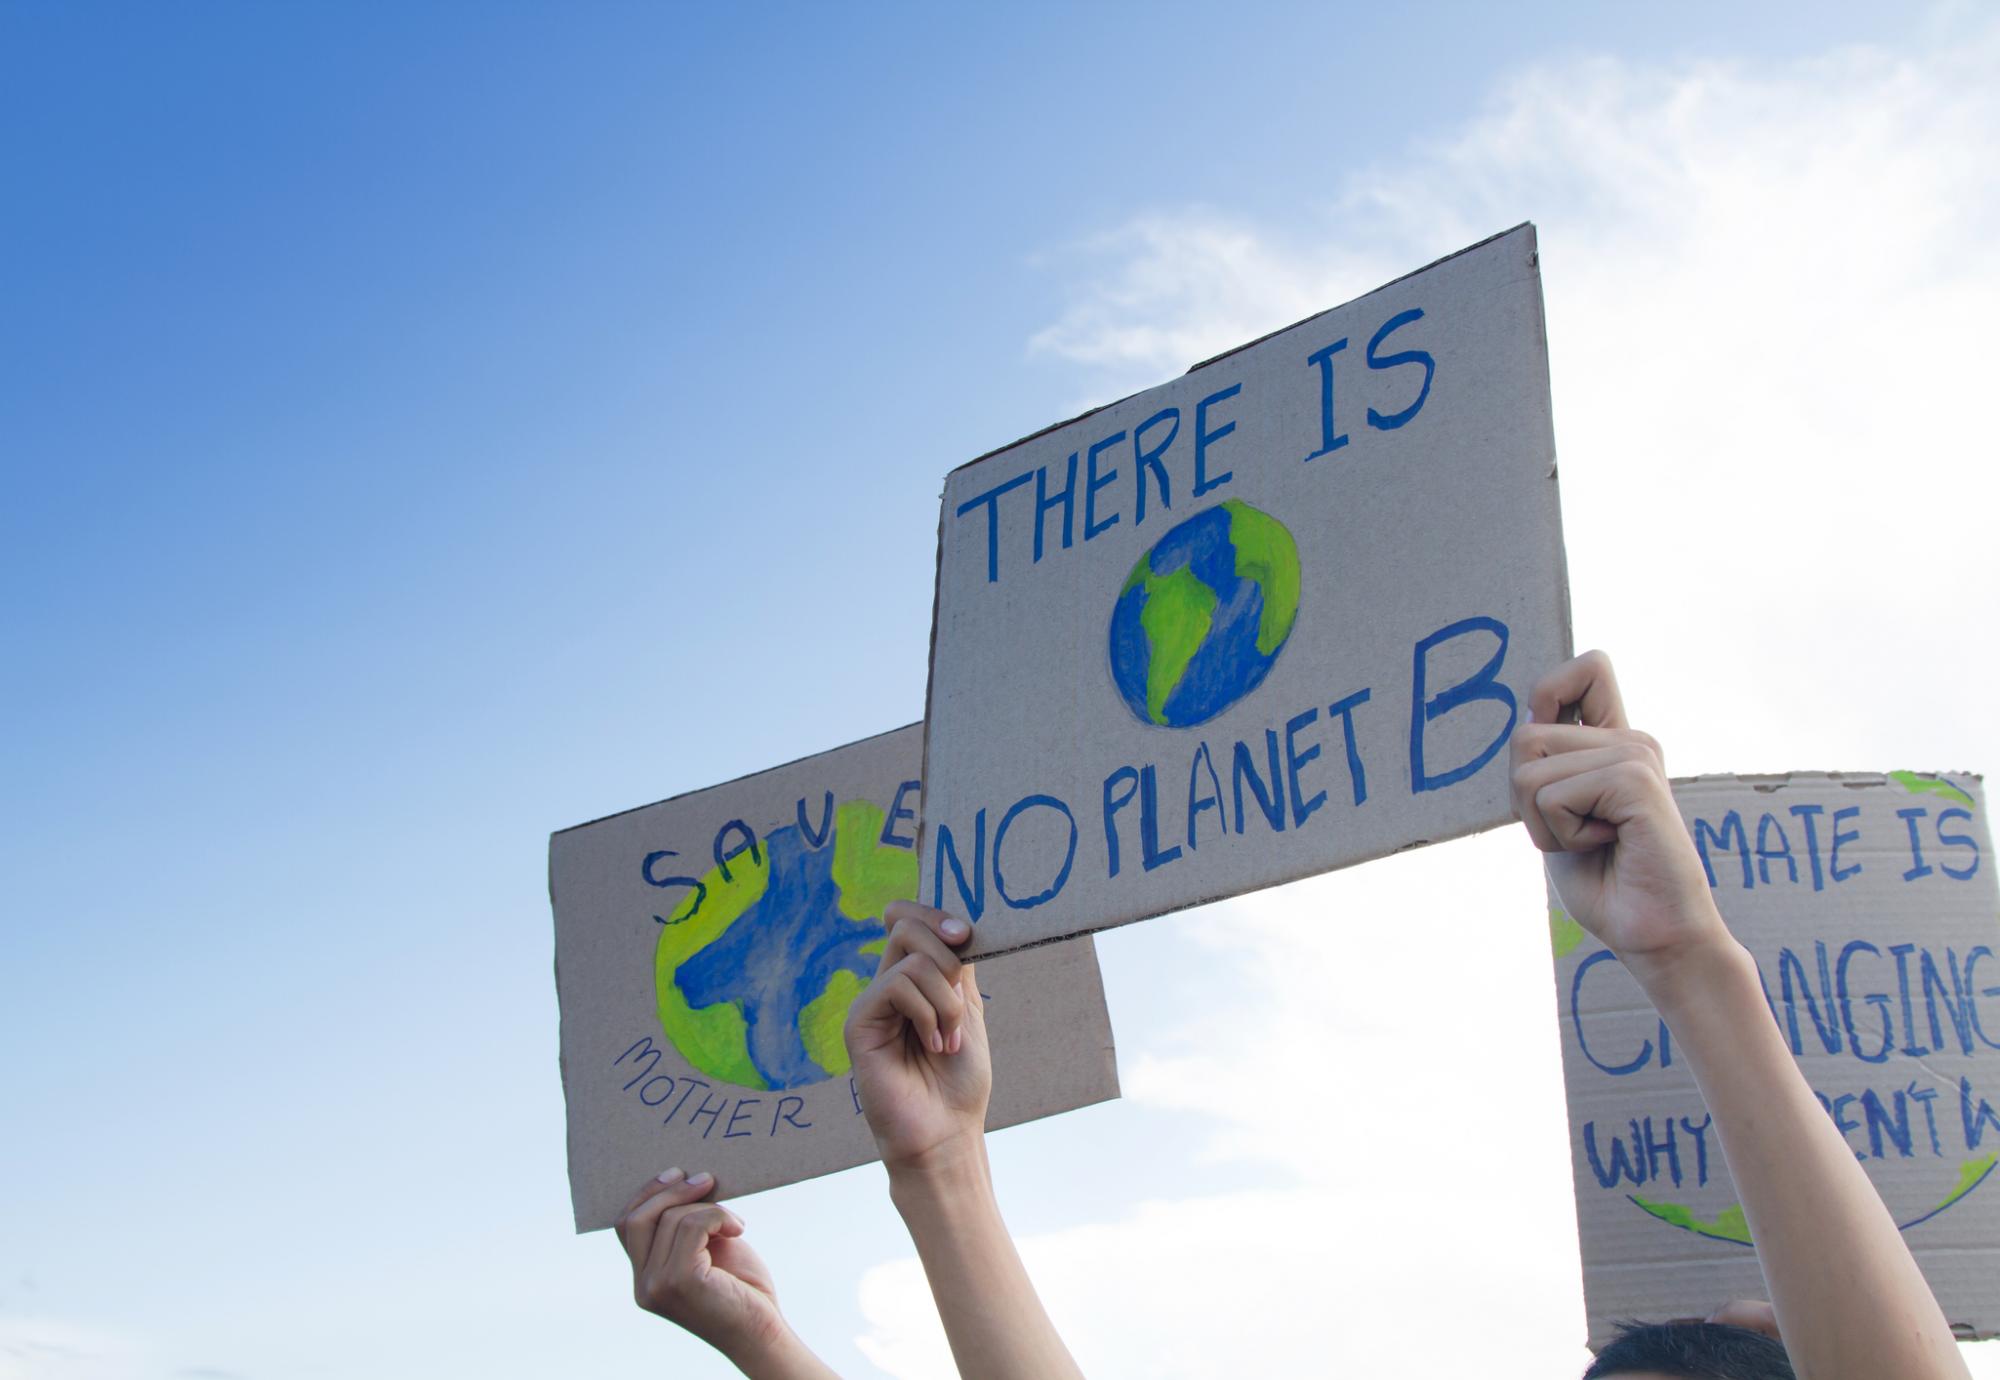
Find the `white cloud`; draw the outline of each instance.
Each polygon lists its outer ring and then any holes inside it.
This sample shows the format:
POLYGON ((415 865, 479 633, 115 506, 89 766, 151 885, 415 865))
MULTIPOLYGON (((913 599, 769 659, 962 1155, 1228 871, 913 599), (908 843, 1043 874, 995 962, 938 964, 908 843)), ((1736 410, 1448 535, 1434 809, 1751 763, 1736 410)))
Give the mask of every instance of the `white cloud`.
POLYGON ((158 1373, 156 1360, 128 1338, 98 1328, 51 1317, 12 1316, 0 1318, 0 1380, 133 1380, 158 1373))
MULTIPOLYGON (((1540 224, 1577 634, 1618 653, 1637 713, 1683 770, 1996 766, 2000 742, 1982 687, 1994 680, 1993 421, 2000 230, 2000 25, 1959 12, 1935 20, 1919 50, 1847 49, 1780 66, 1706 63, 1670 68, 1583 59, 1522 73, 1466 128, 1349 180, 1337 202, 1278 229, 1205 208, 1156 210, 1057 257, 1088 275, 1032 349, 1087 371, 1097 401, 1136 389, 1524 218, 1540 224)), ((1443 1336, 1498 1339, 1480 1374, 1547 1377, 1576 1373, 1582 1327, 1553 1011, 1534 860, 1513 833, 1410 855, 1220 908, 1199 935, 1231 957, 1221 998, 1127 1065, 1128 1097, 1213 1115, 1214 1139, 1189 1160, 1276 1168, 1280 1186, 1147 1203, 1023 1243, 1046 1296, 1093 1376, 1268 1373, 1464 1374, 1443 1336)), ((862 1283, 867 1355, 894 1376, 949 1374, 914 1264, 877 1268, 862 1283)), ((1169 984, 1216 960, 1112 937, 1104 959, 1169 984)), ((2000 1377, 2000 1356, 1973 1349, 1977 1373, 2000 1377)))
POLYGON ((1312 308, 1356 294, 1382 275, 1384 261, 1379 256, 1330 249, 1313 253, 1270 241, 1266 236, 1219 213, 1207 209, 1147 216, 1079 243, 1070 254, 1117 263, 1112 274, 1084 285, 1062 318, 1032 336, 1029 349, 1095 368, 1135 389, 1292 320, 1312 308))
MULTIPOLYGON (((1398 1376, 1422 1373, 1425 1356, 1435 1357, 1434 1373, 1466 1374, 1461 1338, 1506 1336, 1542 1377, 1580 1369, 1585 1354, 1573 1344, 1552 1371, 1545 1323, 1517 1306, 1536 1292, 1560 1294, 1566 1274, 1547 1261, 1515 1259, 1493 1236, 1468 1233, 1462 1242, 1436 1238, 1429 1252, 1378 1252, 1380 1237, 1405 1229, 1386 1205, 1325 1191, 1233 1194, 1173 1203, 1146 1203, 1117 1223, 1086 1225, 1026 1242, 1027 1261, 1059 1327, 1087 1375, 1160 1378, 1304 1374, 1398 1376), (1339 1226, 1330 1241, 1294 1228, 1299 1221, 1339 1226), (1349 1267, 1329 1271, 1329 1256, 1349 1267)), ((860 1290, 864 1312, 875 1329, 861 1344, 870 1359, 892 1375, 933 1377, 953 1374, 947 1348, 933 1318, 899 1328, 901 1302, 925 1287, 914 1261, 872 1271, 860 1290)))
MULTIPOLYGON (((1879 669, 1916 666, 1956 647, 1996 585, 1984 548, 1995 485, 1990 431, 1975 412, 2000 361, 1988 326, 2000 303, 1990 246, 2000 239, 2000 184, 1989 150, 2000 113, 2000 25, 1952 32, 1920 56, 1852 49, 1765 73, 1719 63, 1663 72, 1596 59, 1520 76, 1481 121, 1378 172, 1356 175, 1337 204, 1279 232, 1263 231, 1204 210, 1151 214, 1094 242, 1111 259, 1036 347, 1094 371, 1099 398, 1123 393, 1526 217, 1540 224, 1579 637, 1594 642, 1625 632, 1645 685, 1681 680, 1691 662, 1841 685, 1860 630, 1879 669), (1864 586, 1853 577, 1857 559, 1895 556, 1899 575, 1864 586)), ((1836 740, 1855 741, 1878 711, 1844 688, 1813 706, 1836 740)), ((1751 716, 1713 739, 1723 761, 1768 765, 1769 724, 1751 716)), ((1903 734, 1909 750, 1944 750, 1938 735, 1903 734)))
MULTIPOLYGON (((1457 1374, 1438 1328, 1444 1321, 1472 1336, 1505 1335, 1518 1367, 1480 1373, 1544 1377, 1580 1371, 1582 1324, 1550 968, 1534 915, 1495 915, 1491 895, 1535 896, 1539 866, 1511 835, 1492 835, 1302 884, 1206 912, 1206 923, 1175 925, 1185 950, 1163 953, 1137 930, 1099 937, 1107 968, 1142 962, 1158 986, 1203 997, 1199 1027, 1159 1040, 1124 1071, 1127 1098, 1144 1105, 1209 1113, 1214 1131, 1207 1147, 1161 1147, 1223 1191, 1137 1204, 1119 1217, 1025 1239, 1023 1254, 1087 1373, 1097 1377, 1284 1373, 1457 1374), (1237 1187, 1257 1165, 1278 1170, 1275 1187, 1237 1187)), ((913 1261, 873 1270, 863 1281, 864 1353, 900 1378, 946 1374, 944 1344, 913 1261)))

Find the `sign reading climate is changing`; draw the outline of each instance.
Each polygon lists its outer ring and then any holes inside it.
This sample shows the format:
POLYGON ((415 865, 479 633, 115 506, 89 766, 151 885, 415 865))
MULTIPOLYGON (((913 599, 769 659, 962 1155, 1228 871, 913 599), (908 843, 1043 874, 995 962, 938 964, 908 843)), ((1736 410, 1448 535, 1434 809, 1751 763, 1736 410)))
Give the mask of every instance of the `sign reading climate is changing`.
MULTIPOLYGON (((573 1207, 579 1231, 609 1226, 638 1183, 668 1167, 715 1173, 722 1193, 737 1196, 874 1159, 842 1036, 848 1008, 872 978, 885 943, 884 907, 914 894, 922 728, 914 725, 758 774, 559 832, 551 838, 550 865, 573 1207)), ((1086 939, 979 965, 996 1078, 988 1125, 1003 1126, 1117 1096, 1112 1040, 1093 945, 1086 939)))
MULTIPOLYGON (((1904 773, 1695 778, 1674 783, 1677 802, 1693 835, 1720 911, 1756 960, 1772 1016, 1830 1118, 1881 1192, 1950 1320, 1963 1336, 1987 1336, 2000 1322, 2000 919, 1991 842, 1978 778, 1904 773)), ((1569 919, 1552 898, 1551 915, 1590 1341, 1602 1346, 1622 1319, 1703 1316, 1730 1297, 1764 1297, 1765 1286, 1712 1121, 1670 1031, 1611 953, 1569 919)))
POLYGON ((930 697, 921 884, 925 900, 975 921, 982 953, 1122 923, 1500 824, 1509 819, 1504 748, 1530 684, 1569 653, 1567 608, 1535 234, 1525 225, 1144 392, 959 468, 943 493, 930 697))

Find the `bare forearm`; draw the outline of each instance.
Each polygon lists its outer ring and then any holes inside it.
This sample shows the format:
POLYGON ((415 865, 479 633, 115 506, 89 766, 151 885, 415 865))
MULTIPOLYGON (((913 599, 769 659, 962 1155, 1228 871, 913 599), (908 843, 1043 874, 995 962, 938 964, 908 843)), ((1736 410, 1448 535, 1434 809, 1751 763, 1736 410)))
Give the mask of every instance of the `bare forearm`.
POLYGON ((1855 1156, 1819 1105, 1772 1021, 1749 953, 1731 939, 1663 966, 1632 965, 1693 1068, 1736 1185, 1788 1350, 1802 1380, 1870 1380, 1893 1375, 1908 1380, 1963 1380, 1967 1373, 1945 1320, 1898 1230, 1855 1156))
POLYGON ((1081 1380, 1081 1374, 1043 1307, 1001 1217, 981 1141, 924 1166, 891 1170, 891 1195, 906 1222, 928 1277, 962 1380, 1081 1380))
POLYGON ((771 1344, 738 1354, 725 1352, 749 1380, 840 1380, 838 1373, 832 1370, 793 1333, 788 1330, 771 1344))

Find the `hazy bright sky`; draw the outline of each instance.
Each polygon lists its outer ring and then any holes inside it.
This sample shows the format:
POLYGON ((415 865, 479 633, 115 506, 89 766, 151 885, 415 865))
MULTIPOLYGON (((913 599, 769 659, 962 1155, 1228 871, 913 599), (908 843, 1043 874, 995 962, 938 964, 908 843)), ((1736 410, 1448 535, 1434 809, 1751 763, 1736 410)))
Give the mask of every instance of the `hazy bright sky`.
MULTIPOLYGON (((1675 770, 2000 768, 1993 714, 1994 315, 2000 311, 2000 19, 1990 5, 1354 6, 67 5, 0 3, 0 566, 5 578, 0 1077, 0 1376, 82 1380, 727 1373, 695 1343, 632 1308, 622 1253, 569 1230, 545 866, 549 831, 903 724, 921 715, 939 483, 948 467, 1528 218, 1540 225, 1577 643, 1609 646, 1675 770)), ((1057 1314, 1093 1376, 1576 1374, 1583 1324, 1539 865, 1510 830, 1104 936, 1101 947, 1127 1097, 994 1139, 1003 1200, 1057 1314)), ((872 1168, 751 1198, 741 1209, 800 1330, 847 1374, 930 1377, 947 1364, 903 1236, 872 1168)), ((2000 1343, 1971 1349, 1981 1377, 2000 1377, 2000 1343)))

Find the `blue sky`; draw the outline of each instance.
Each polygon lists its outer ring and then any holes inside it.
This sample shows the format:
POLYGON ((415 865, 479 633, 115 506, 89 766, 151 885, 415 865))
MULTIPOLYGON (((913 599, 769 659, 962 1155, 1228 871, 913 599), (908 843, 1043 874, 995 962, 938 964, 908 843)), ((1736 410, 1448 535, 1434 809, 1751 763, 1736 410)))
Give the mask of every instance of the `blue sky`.
MULTIPOLYGON (((1992 222, 1992 173, 1950 160, 1995 45, 1977 6, 1906 15, 1883 5, 1010 7, 74 6, 1 5, 0 428, 7 708, 0 1084, 11 1132, 0 1146, 0 1376, 536 1374, 661 1362, 705 1374, 691 1345, 629 1308, 613 1243, 569 1235, 544 856, 548 832, 919 718, 940 479, 950 466, 1226 346, 1523 218, 1539 219, 1549 264, 1559 440, 1615 436, 1588 404, 1590 308, 1771 213, 1758 205, 1667 238, 1676 213, 1617 200, 1658 168, 1578 141, 1575 161, 1487 165, 1478 151, 1593 91, 1639 140, 1712 117, 1784 174, 1783 107, 1823 100, 1827 130, 1867 127, 1841 100, 1884 111, 1880 167, 1937 166, 1890 231, 1921 275, 1878 288, 1943 304, 1992 301, 1992 278, 1951 279, 1948 249, 1992 222)), ((1014 1221, 1025 1234, 1122 1216, 1198 1183, 1283 1186, 1290 1169, 1220 1151, 1202 1107, 1155 1095, 1003 1137, 1014 1221)), ((801 1328, 853 1373, 924 1374, 858 1306, 854 1281, 905 1250, 870 1169, 747 1204, 801 1328)), ((1126 1069, 1167 1068, 1203 967, 1176 952, 1204 921, 1186 916, 1105 944, 1126 1069)), ((1580 636, 1685 664, 1668 582, 1616 618, 1606 523, 1616 485, 1565 470, 1580 636)), ((1898 692, 1888 681, 1829 704, 1822 722, 1858 753, 1975 769, 1992 731, 1935 705, 1920 730, 1872 738, 1898 692)), ((1713 768, 1749 734, 1830 755, 1716 704, 1713 768)), ((1762 655, 1808 657, 1818 612, 1765 630, 1762 655)), ((1846 616, 1922 647, 1928 632, 1863 597, 1846 616)), ((1690 321, 1662 321, 1684 358, 1707 343, 1690 321)), ((1834 205, 1801 182, 1798 215, 1834 205)), ((1967 415, 1946 393, 1927 425, 1967 415)))

